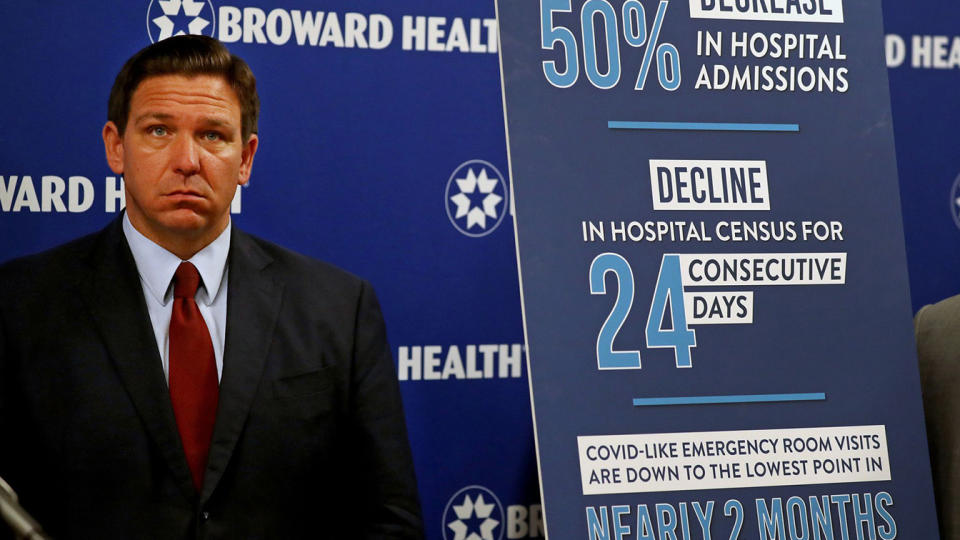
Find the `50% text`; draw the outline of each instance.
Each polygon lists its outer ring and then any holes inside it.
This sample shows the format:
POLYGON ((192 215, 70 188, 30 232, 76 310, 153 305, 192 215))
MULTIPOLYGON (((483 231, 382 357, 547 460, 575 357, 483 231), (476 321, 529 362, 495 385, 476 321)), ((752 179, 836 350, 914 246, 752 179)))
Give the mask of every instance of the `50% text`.
MULTIPOLYGON (((619 19, 623 21, 622 36, 625 43, 630 47, 644 50, 641 65, 634 85, 635 90, 643 90, 655 56, 659 85, 670 92, 679 88, 681 80, 680 60, 677 48, 672 43, 658 43, 669 1, 660 0, 652 25, 648 25, 646 10, 640 0, 625 0, 619 13, 608 0, 586 0, 580 10, 580 42, 583 48, 583 68, 590 83, 599 89, 609 89, 617 85, 621 78, 621 61, 619 19)), ((554 21, 554 14, 572 12, 571 0, 541 0, 541 49, 554 51, 561 48, 563 61, 546 60, 541 63, 548 82, 557 88, 568 88, 576 83, 580 74, 580 62, 578 41, 572 29, 554 21), (560 63, 563 71, 557 68, 560 63)))

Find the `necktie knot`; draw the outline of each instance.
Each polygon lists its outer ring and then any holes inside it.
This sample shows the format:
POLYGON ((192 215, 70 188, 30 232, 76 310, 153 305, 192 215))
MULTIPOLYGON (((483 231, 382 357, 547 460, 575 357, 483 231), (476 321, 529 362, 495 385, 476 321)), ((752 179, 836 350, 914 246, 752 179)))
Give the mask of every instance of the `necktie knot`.
POLYGON ((174 298, 194 298, 199 287, 200 281, 200 276, 196 267, 191 262, 181 262, 174 275, 174 298))

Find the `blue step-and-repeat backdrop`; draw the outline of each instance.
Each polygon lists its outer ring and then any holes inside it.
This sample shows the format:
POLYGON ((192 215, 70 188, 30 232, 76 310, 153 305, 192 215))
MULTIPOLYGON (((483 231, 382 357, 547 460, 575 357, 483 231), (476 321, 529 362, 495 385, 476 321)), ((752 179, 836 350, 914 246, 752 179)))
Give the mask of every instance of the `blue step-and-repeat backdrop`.
MULTIPOLYGON (((524 348, 498 62, 498 39, 493 2, 297 0, 133 0, 125 2, 4 2, 0 8, 0 47, 3 51, 0 122, 0 261, 40 250, 103 227, 123 206, 122 183, 106 166, 100 134, 112 79, 127 57, 150 42, 185 31, 216 36, 249 62, 257 77, 261 101, 260 146, 250 187, 239 192, 233 219, 242 229, 353 271, 373 282, 383 304, 406 408, 428 539, 463 540, 472 533, 484 540, 543 537, 524 348)), ((960 158, 952 128, 960 122, 960 102, 954 97, 960 70, 960 5, 945 0, 885 3, 886 53, 889 70, 913 308, 960 291, 960 158)))

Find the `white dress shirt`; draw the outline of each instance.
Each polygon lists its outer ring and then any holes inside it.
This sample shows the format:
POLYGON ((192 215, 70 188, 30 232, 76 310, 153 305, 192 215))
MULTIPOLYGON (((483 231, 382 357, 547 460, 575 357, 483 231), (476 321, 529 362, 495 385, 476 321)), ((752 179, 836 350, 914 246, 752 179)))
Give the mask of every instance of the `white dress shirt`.
MULTIPOLYGON (((125 213, 123 219, 123 230, 137 266, 165 377, 169 382, 169 326, 172 313, 173 288, 172 281, 175 272, 182 260, 136 230, 125 213)), ((231 223, 224 231, 212 242, 188 260, 197 268, 201 278, 201 284, 195 297, 196 302, 210 334, 215 356, 218 382, 222 374, 226 327, 228 270, 226 264, 229 251, 231 223)))

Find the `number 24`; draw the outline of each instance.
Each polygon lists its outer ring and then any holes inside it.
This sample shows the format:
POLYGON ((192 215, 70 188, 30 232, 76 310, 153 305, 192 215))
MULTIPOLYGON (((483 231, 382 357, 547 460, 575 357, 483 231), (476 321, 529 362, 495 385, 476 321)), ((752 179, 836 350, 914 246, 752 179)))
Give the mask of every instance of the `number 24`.
MULTIPOLYGON (((684 304, 680 261, 678 255, 664 255, 646 324, 646 343, 649 348, 674 348, 677 368, 692 368, 691 349, 696 347, 695 331, 688 329, 684 304), (668 312, 670 317, 670 328, 664 329, 663 324, 668 312), (668 299, 670 304, 669 313, 667 307, 668 299)), ((609 252, 598 255, 591 264, 589 273, 590 291, 592 295, 606 294, 606 274, 613 271, 618 283, 617 295, 612 309, 599 332, 596 343, 597 363, 600 370, 641 369, 641 356, 639 350, 613 350, 613 342, 623 325, 632 307, 634 298, 634 279, 632 269, 626 259, 618 254, 609 252)))

